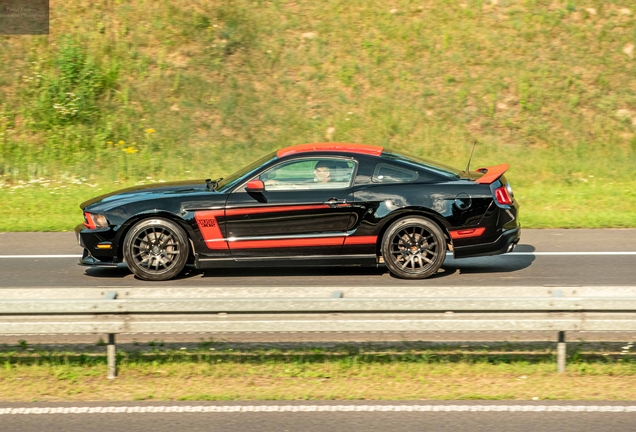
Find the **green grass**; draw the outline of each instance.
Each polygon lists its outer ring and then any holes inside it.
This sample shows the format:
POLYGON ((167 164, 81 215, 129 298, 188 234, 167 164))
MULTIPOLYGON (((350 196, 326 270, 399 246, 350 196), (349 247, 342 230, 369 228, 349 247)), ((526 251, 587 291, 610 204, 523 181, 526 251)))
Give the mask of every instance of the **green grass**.
POLYGON ((9 401, 109 400, 370 400, 404 399, 491 400, 518 399, 633 400, 636 381, 636 364, 630 355, 605 351, 571 353, 566 374, 557 374, 553 350, 512 346, 496 351, 491 348, 461 348, 453 346, 424 349, 378 349, 342 346, 294 350, 266 349, 229 349, 215 343, 216 349, 201 345, 197 348, 181 349, 159 348, 118 351, 119 377, 114 381, 106 380, 106 361, 102 352, 50 351, 20 347, 0 353, 0 400, 9 401))
MULTIPOLYGON (((579 228, 632 227, 636 226, 636 182, 612 182, 608 184, 607 178, 578 174, 574 174, 570 183, 542 183, 514 186, 515 194, 522 206, 520 220, 524 228, 579 228)), ((132 181, 115 181, 108 179, 99 179, 65 178, 48 181, 43 179, 20 183, 0 188, 0 201, 4 203, 0 210, 0 231, 70 231, 84 220, 78 204, 92 197, 114 190, 143 183, 148 184, 159 183, 162 179, 147 178, 138 182, 132 181)), ((183 178, 191 177, 191 173, 184 173, 183 178)), ((511 174, 512 180, 514 185, 514 175, 511 174)))
MULTIPOLYGON (((1 230, 70 230, 72 215, 55 195, 33 195, 21 188, 9 196, 10 187, 41 178, 57 181, 74 176, 110 190, 115 180, 128 184, 152 179, 209 178, 223 176, 274 149, 291 144, 329 140, 383 145, 464 168, 474 138, 479 140, 472 167, 510 162, 508 177, 523 205, 521 223, 527 227, 635 227, 633 162, 636 158, 636 90, 632 85, 635 61, 629 47, 636 44, 636 9, 627 14, 619 1, 592 1, 584 8, 567 1, 535 0, 468 1, 462 4, 449 1, 399 2, 326 0, 322 2, 223 0, 216 2, 95 2, 76 0, 52 2, 51 36, 0 36, 0 184, 0 198, 19 208, 32 206, 47 210, 46 218, 36 212, 29 223, 1 213, 1 230)), ((74 205, 91 195, 78 196, 74 205)))

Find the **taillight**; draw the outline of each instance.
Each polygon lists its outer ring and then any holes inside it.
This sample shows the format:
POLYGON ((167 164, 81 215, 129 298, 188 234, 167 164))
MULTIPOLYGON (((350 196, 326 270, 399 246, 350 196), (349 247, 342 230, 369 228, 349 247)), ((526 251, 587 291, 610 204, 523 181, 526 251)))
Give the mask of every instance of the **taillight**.
POLYGON ((512 199, 506 186, 498 187, 495 191, 495 197, 498 203, 502 205, 508 205, 512 204, 512 199))

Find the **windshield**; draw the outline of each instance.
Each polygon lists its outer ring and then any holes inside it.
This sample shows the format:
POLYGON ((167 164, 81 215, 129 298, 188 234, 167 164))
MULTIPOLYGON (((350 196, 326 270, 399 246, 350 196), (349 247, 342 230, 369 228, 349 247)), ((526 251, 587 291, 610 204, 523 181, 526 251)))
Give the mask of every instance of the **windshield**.
POLYGON ((258 160, 238 171, 227 177, 222 179, 218 184, 217 191, 224 191, 231 188, 241 181, 246 177, 250 175, 264 164, 269 161, 276 157, 276 152, 272 152, 258 160))
POLYGON ((416 156, 392 153, 384 151, 381 156, 385 158, 404 163, 417 167, 426 169, 451 178, 457 179, 461 178, 461 171, 449 166, 422 158, 416 156))

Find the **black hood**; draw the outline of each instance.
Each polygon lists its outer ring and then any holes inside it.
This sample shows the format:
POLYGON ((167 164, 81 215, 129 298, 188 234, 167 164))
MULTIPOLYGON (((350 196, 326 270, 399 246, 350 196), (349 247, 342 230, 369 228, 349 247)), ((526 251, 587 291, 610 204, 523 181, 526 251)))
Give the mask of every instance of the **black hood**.
POLYGON ((197 180, 191 180, 159 183, 148 185, 141 185, 115 191, 90 199, 80 204, 80 208, 83 210, 87 207, 97 203, 106 203, 117 200, 127 201, 131 199, 137 200, 144 196, 172 195, 177 194, 199 193, 207 191, 212 192, 208 190, 206 181, 202 178, 197 180))

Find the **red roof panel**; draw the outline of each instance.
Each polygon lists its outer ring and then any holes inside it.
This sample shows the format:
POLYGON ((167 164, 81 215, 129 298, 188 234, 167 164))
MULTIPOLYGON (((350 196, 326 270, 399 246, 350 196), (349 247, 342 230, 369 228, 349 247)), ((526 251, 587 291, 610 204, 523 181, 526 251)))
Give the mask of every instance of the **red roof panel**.
POLYGON ((371 155, 378 156, 382 153, 384 147, 364 144, 338 143, 312 143, 308 144, 301 144, 279 149, 276 156, 281 157, 309 152, 345 152, 371 155))

